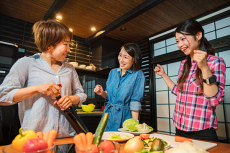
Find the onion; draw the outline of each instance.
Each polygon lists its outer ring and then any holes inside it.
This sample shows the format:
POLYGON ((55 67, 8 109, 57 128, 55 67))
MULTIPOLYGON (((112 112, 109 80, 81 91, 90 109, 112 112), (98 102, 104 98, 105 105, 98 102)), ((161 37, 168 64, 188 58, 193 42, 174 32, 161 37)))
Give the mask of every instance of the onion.
POLYGON ((124 147, 124 151, 127 153, 132 153, 142 151, 140 150, 144 149, 144 145, 143 142, 142 142, 140 137, 136 137, 127 141, 124 147))

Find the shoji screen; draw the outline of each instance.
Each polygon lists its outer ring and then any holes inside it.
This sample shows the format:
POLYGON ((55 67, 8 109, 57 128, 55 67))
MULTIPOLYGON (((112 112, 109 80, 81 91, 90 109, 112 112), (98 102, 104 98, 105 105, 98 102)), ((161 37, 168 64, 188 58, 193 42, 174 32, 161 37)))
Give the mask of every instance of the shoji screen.
MULTIPOLYGON (((217 136, 218 134, 219 139, 225 139, 230 137, 230 112, 229 114, 230 106, 230 60, 229 62, 230 53, 229 46, 228 48, 218 49, 218 51, 216 54, 216 56, 222 57, 224 60, 226 64, 226 74, 225 93, 225 98, 224 103, 216 107, 216 112, 218 123, 217 136)), ((203 27, 205 31, 205 35, 206 37, 209 41, 228 36, 230 35, 230 17, 227 17, 222 19, 208 24, 203 26, 203 27)))
MULTIPOLYGON (((164 132, 172 134, 176 133, 175 132, 175 128, 173 124, 172 123, 172 117, 175 105, 176 100, 176 96, 171 93, 171 92, 162 78, 156 74, 154 75, 156 75, 155 78, 156 78, 155 82, 156 88, 156 92, 157 118, 157 131, 160 132, 164 132)), ((180 62, 173 62, 175 63, 171 63, 163 65, 164 69, 167 74, 175 83, 177 82, 178 72, 180 64, 180 62)))
POLYGON ((216 113, 218 122, 218 126, 217 133, 218 137, 220 137, 225 138, 227 134, 229 138, 230 136, 229 132, 230 130, 230 95, 230 59, 229 61, 230 54, 230 50, 225 50, 227 51, 218 52, 216 55, 223 58, 225 62, 226 66, 226 75, 225 92, 225 98, 224 103, 216 107, 216 113))

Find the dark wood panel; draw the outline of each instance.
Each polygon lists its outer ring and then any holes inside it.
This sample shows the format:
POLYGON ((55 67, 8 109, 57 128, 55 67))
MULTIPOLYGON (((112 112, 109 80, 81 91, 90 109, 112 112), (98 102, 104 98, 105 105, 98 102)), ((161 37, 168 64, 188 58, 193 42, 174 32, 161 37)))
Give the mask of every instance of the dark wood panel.
POLYGON ((151 94, 150 94, 151 92, 149 84, 150 80, 150 75, 149 71, 150 63, 150 51, 148 45, 149 47, 149 40, 147 39, 145 39, 138 42, 137 43, 140 48, 140 49, 142 53, 142 57, 146 57, 142 63, 142 65, 146 65, 140 69, 144 70, 143 71, 146 78, 145 77, 146 81, 145 87, 143 100, 141 104, 142 104, 142 110, 140 112, 140 122, 142 123, 144 122, 151 126, 153 126, 153 123, 151 119, 151 94))
POLYGON ((63 18, 62 22, 63 22, 68 26, 74 29, 73 34, 81 37, 86 38, 94 34, 95 32, 90 31, 91 27, 95 27, 97 30, 101 29, 112 22, 137 6, 143 2, 145 1, 143 0, 128 0, 122 1, 112 0, 108 1, 100 0, 94 1, 96 0, 87 0, 81 1, 73 0, 69 0, 60 11, 58 14, 63 16, 63 18))
POLYGON ((37 0, 39 1, 32 0, 34 1, 28 0, 1 0, 0 3, 0 13, 3 14, 19 19, 33 23, 34 23, 39 20, 41 20, 49 9, 52 4, 54 0, 37 0))
POLYGON ((146 1, 142 3, 139 5, 115 20, 114 21, 98 31, 102 32, 104 32, 99 34, 97 33, 96 33, 87 38, 87 42, 91 42, 95 41, 101 37, 105 36, 108 33, 112 31, 118 27, 140 15, 145 12, 154 7, 165 1, 165 0, 154 0, 150 1, 146 1))
MULTIPOLYGON (((0 40, 3 41, 19 45, 25 48, 26 54, 24 55, 29 56, 30 56, 36 53, 39 53, 39 51, 35 43, 34 44, 34 39, 32 33, 32 27, 33 23, 31 23, 17 19, 8 16, 2 15, 0 15, 0 22, 2 26, 1 25, 0 32, 0 40)), ((89 44, 86 43, 85 39, 75 36, 73 36, 73 40, 77 41, 78 45, 76 49, 72 49, 74 51, 69 53, 67 59, 70 61, 76 61, 80 64, 84 64, 89 65, 91 58, 90 60, 88 56, 90 53, 90 48, 89 44), (75 56, 76 53, 76 58, 75 56)))
POLYGON ((220 7, 229 3, 230 3, 230 1, 228 0, 201 0, 203 1, 195 0, 167 0, 162 3, 139 16, 127 23, 123 25, 106 35, 115 39, 121 40, 125 42, 135 42, 147 37, 151 36, 167 29, 175 26, 186 19, 194 18, 200 16, 200 15, 212 10, 220 7), (120 31, 120 27, 125 27, 127 31, 120 31))
POLYGON ((216 49, 229 46, 230 41, 230 37, 229 36, 225 36, 227 37, 224 37, 210 41, 210 42, 215 49, 216 49))
MULTIPOLYGON (((168 29, 176 26, 177 24, 186 19, 195 18, 224 6, 230 5, 230 0, 185 0, 166 0, 148 11, 125 23, 106 35, 106 36, 125 42, 135 42, 154 35, 168 29), (120 27, 125 27, 127 31, 121 31, 120 27)), ((117 19, 121 17, 128 12, 129 12, 144 2, 146 0, 125 0, 121 1, 115 0, 111 0, 107 1, 103 0, 68 0, 57 14, 62 16, 62 22, 68 26, 68 27, 73 29, 73 34, 83 38, 88 38, 117 19), (94 32, 90 31, 91 27, 98 29, 94 32)), ((3 14, 32 23, 42 19, 49 11, 54 1, 55 0, 41 0, 37 1, 15 0, 0 0, 0 13, 3 14)), ((25 27, 19 23, 18 26, 25 27)), ((26 25, 27 28, 32 28, 28 26, 26 25)))

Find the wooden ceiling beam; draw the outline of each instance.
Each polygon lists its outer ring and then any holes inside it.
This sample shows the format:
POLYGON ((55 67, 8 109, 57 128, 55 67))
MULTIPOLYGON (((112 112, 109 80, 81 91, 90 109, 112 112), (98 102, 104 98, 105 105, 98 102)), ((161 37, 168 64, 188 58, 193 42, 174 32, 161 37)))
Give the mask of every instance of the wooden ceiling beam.
POLYGON ((55 0, 48 11, 47 12, 43 18, 43 20, 52 19, 56 16, 57 12, 58 13, 68 0, 55 0))
POLYGON ((104 36, 108 33, 122 25, 131 20, 147 11, 152 8, 165 1, 166 0, 146 0, 146 1, 142 3, 133 9, 122 16, 106 26, 98 31, 94 34, 87 38, 87 43, 90 43, 95 41, 100 38, 104 36))

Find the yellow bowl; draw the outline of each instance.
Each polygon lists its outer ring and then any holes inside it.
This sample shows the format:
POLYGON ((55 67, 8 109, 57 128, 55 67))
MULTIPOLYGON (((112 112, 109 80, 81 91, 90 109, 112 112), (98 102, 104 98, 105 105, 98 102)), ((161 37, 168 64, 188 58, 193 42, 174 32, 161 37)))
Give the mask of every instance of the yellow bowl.
POLYGON ((93 111, 95 107, 95 105, 80 105, 82 106, 82 110, 86 112, 88 112, 88 113, 93 111))

